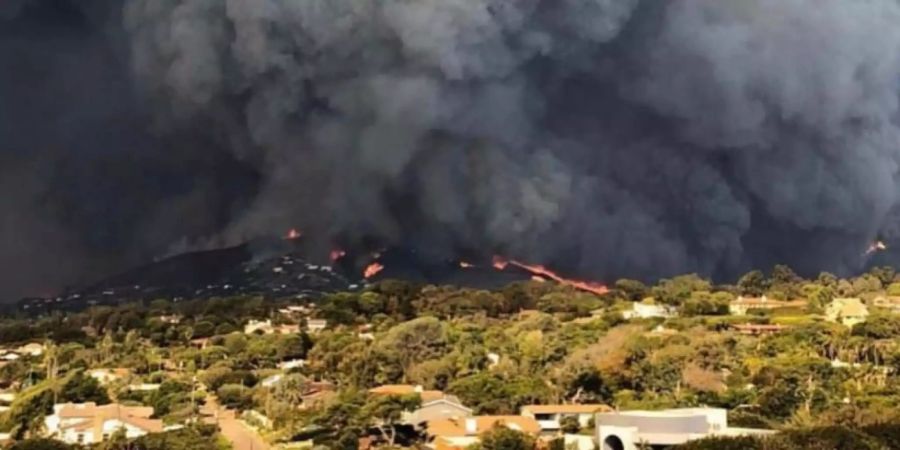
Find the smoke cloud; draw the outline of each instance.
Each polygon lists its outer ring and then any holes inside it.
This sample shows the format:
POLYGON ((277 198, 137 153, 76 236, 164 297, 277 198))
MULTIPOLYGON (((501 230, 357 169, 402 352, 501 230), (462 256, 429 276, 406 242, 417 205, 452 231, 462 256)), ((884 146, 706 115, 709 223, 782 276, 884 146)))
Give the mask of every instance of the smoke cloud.
POLYGON ((561 0, 303 0, 93 0, 83 1, 15 0, 0 5, 0 185, 4 190, 0 228, 1 293, 9 296, 54 289, 181 248, 227 244, 300 226, 326 253, 333 240, 348 246, 372 240, 388 245, 410 245, 434 257, 499 252, 595 278, 664 276, 692 271, 727 278, 751 268, 787 262, 801 271, 854 272, 867 264, 862 253, 874 237, 900 238, 895 218, 900 214, 900 104, 900 3, 896 0, 561 0))

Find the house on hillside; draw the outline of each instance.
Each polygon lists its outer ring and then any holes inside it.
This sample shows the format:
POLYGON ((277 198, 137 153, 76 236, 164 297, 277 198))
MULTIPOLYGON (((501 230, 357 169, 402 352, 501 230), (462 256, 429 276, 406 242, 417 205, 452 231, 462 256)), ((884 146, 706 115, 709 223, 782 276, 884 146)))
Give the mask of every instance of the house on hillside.
POLYGON ((806 308, 807 302, 803 300, 783 301, 770 299, 765 296, 759 297, 746 297, 740 296, 729 304, 729 313, 735 315, 746 315, 751 310, 771 310, 783 308, 806 308))
POLYGON ((318 333, 324 330, 327 326, 327 319, 308 319, 306 325, 306 331, 310 333, 318 333))
POLYGON ((114 404, 99 406, 94 403, 73 404, 69 403, 54 405, 53 414, 46 417, 44 421, 45 428, 49 437, 71 444, 80 445, 89 445, 105 441, 119 430, 124 430, 126 438, 135 438, 151 433, 162 432, 164 428, 161 420, 150 419, 154 411, 152 407, 133 407, 114 404))
POLYGON ((448 395, 443 398, 423 402, 421 406, 416 410, 404 416, 404 422, 415 426, 420 426, 427 423, 439 420, 452 419, 458 419, 471 417, 473 411, 462 404, 457 397, 448 395))
POLYGON ((384 385, 369 390, 370 395, 395 395, 399 396, 416 395, 421 399, 421 406, 414 411, 405 411, 401 420, 405 423, 417 426, 440 419, 455 419, 468 417, 472 416, 472 410, 463 405, 457 397, 438 390, 425 390, 422 386, 412 385, 384 385))
POLYGON ((254 320, 250 320, 244 327, 244 334, 295 334, 300 332, 300 328, 299 325, 293 324, 289 324, 273 325, 271 320, 260 321, 254 320))
POLYGON ((657 318, 668 318, 676 316, 676 309, 667 305, 656 303, 651 297, 638 302, 634 302, 631 310, 622 311, 623 318, 627 320, 638 318, 638 319, 657 318))
POLYGON ((34 357, 38 357, 44 354, 45 348, 44 344, 32 342, 21 346, 16 349, 16 352, 22 355, 28 355, 34 357))
POLYGON ((526 433, 536 437, 540 434, 541 429, 539 424, 534 419, 521 416, 475 416, 463 418, 435 420, 427 423, 426 428, 426 435, 429 441, 428 448, 435 450, 463 450, 472 445, 480 442, 480 435, 496 427, 505 427, 526 433))
POLYGON ((126 368, 99 368, 95 369, 88 370, 88 375, 98 381, 101 385, 105 385, 115 381, 129 377, 131 375, 131 371, 126 368))
POLYGON ((858 298, 836 298, 827 307, 825 313, 826 320, 843 324, 844 326, 851 327, 859 323, 865 322, 869 314, 868 307, 858 298))
POLYGON ((732 328, 741 334, 758 336, 763 335, 775 334, 790 328, 786 326, 778 324, 756 324, 747 323, 743 324, 738 324, 732 325, 732 328))
POLYGON ((543 432, 558 432, 562 427, 562 422, 566 417, 571 417, 576 419, 581 428, 587 427, 589 423, 596 413, 613 411, 611 407, 601 404, 561 404, 559 405, 528 405, 521 408, 520 414, 525 417, 535 419, 540 426, 543 432))
POLYGON ((900 312, 900 296, 891 296, 879 295, 872 300, 872 306, 889 310, 895 313, 900 312))
POLYGON ((768 435, 775 431, 765 430, 727 427, 727 410, 712 408, 688 408, 654 411, 623 411, 598 413, 595 417, 596 438, 602 450, 637 450, 643 448, 665 448, 682 444, 689 441, 714 436, 768 435))

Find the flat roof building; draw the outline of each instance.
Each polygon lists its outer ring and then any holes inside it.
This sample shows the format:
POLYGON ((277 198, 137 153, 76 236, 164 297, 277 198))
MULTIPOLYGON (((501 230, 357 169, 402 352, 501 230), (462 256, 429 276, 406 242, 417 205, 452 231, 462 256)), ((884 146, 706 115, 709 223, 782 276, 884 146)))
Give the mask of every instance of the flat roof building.
POLYGON ((727 410, 714 408, 687 408, 655 411, 636 411, 602 412, 595 415, 596 435, 601 450, 637 450, 641 448, 660 448, 682 444, 691 440, 714 436, 766 435, 775 432, 768 430, 737 428, 729 428, 727 424, 727 410))

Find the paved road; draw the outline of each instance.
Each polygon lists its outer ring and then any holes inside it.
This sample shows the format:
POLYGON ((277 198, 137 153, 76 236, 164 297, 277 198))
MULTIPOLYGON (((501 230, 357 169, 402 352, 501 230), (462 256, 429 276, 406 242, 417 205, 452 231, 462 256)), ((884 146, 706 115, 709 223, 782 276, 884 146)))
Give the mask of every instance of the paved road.
POLYGON ((217 422, 221 430, 221 434, 230 442, 234 450, 270 450, 270 446, 252 429, 245 425, 243 421, 237 419, 234 411, 225 409, 217 404, 214 398, 208 397, 206 403, 200 411, 205 415, 211 416, 205 420, 212 423, 217 422))

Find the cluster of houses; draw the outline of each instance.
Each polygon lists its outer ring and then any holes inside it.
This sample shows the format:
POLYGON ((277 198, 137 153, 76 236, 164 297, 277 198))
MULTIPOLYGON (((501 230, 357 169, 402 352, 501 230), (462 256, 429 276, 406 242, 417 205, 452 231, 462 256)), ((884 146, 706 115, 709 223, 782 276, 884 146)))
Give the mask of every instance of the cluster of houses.
POLYGON ((412 385, 388 385, 370 389, 370 395, 419 395, 422 403, 417 410, 405 412, 402 417, 403 424, 423 431, 427 437, 427 447, 433 450, 462 450, 480 442, 481 435, 495 427, 506 427, 531 435, 540 442, 548 443, 554 439, 563 438, 566 448, 577 450, 592 450, 596 448, 607 450, 635 450, 649 446, 670 446, 709 436, 729 436, 772 433, 771 431, 728 427, 726 410, 711 408, 676 409, 657 411, 617 411, 604 404, 527 405, 521 408, 519 415, 475 415, 454 396, 412 385), (565 422, 576 423, 580 429, 592 429, 592 434, 564 432, 565 422))
POLYGON ((38 357, 42 356, 45 350, 45 346, 40 343, 28 343, 15 348, 4 348, 0 349, 0 366, 7 363, 18 360, 24 357, 38 357))
POLYGON ((320 319, 312 318, 316 310, 316 306, 312 303, 304 305, 290 305, 283 307, 278 310, 280 321, 282 323, 273 323, 272 319, 262 320, 251 320, 245 325, 243 330, 245 334, 295 334, 304 331, 308 333, 318 333, 324 330, 328 325, 326 319, 320 319))
MULTIPOLYGON (((848 327, 865 322, 870 313, 867 304, 859 298, 836 298, 825 308, 824 319, 829 322, 840 323, 848 327)), ((738 316, 747 315, 753 311, 770 311, 792 309, 801 310, 807 307, 807 301, 802 299, 785 301, 767 298, 766 296, 756 297, 747 297, 739 296, 729 304, 729 314, 738 316)), ((627 320, 633 319, 670 318, 677 316, 677 310, 672 306, 656 303, 651 297, 640 302, 634 302, 629 310, 622 311, 622 317, 627 320)), ((777 333, 789 327, 776 324, 757 324, 747 323, 733 326, 736 331, 742 334, 757 335, 777 333)), ((871 306, 888 310, 894 312, 900 312, 900 297, 878 296, 870 301, 871 306)), ((592 312, 593 318, 600 318, 605 311, 600 310, 592 312)))

